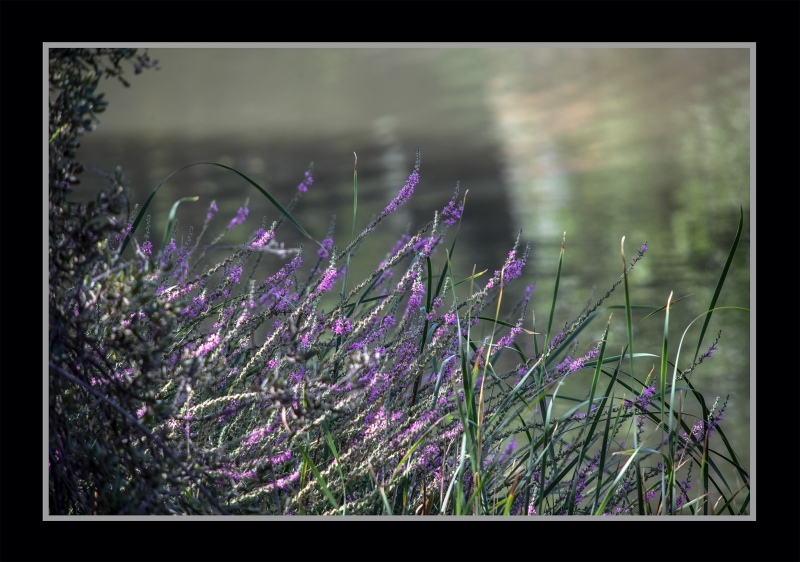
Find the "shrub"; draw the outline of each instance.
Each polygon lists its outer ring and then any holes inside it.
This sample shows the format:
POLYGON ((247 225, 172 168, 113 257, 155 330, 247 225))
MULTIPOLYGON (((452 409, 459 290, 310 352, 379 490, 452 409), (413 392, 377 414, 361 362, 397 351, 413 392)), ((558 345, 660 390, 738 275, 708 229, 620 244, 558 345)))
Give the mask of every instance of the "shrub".
MULTIPOLYGON (((76 104, 63 100, 58 111, 51 111, 50 266, 50 513, 154 514, 255 513, 280 515, 387 514, 674 514, 683 511, 746 513, 750 480, 725 439, 728 456, 709 449, 711 432, 720 433, 725 404, 709 406, 686 377, 715 350, 718 339, 684 371, 667 361, 669 304, 651 309, 666 314, 660 373, 633 371, 634 358, 651 354, 633 353, 628 276, 648 248, 643 244, 621 273, 604 296, 556 334, 553 325, 558 279, 546 330, 524 329, 532 288, 500 319, 504 286, 521 277, 530 247, 520 248, 518 237, 501 267, 480 287, 481 272, 456 281, 451 266, 465 203, 457 185, 453 197, 414 236, 403 235, 368 277, 349 289, 347 271, 363 240, 412 195, 420 174, 420 159, 396 198, 340 252, 330 234, 318 244, 308 277, 299 278, 303 255, 276 243, 278 229, 289 222, 310 238, 290 212, 313 183, 313 167, 305 173, 294 199, 284 208, 268 192, 234 169, 272 202, 284 218, 267 228, 266 222, 222 262, 210 264, 206 253, 248 218, 247 202, 209 246, 199 246, 218 209, 212 201, 200 235, 178 245, 173 211, 160 249, 149 238, 149 216, 141 240, 136 234, 155 190, 140 211, 122 214, 125 191, 118 176, 93 205, 75 205, 64 199, 80 168, 73 161, 75 132, 60 115, 76 104), (577 353, 577 336, 601 314, 603 301, 622 283, 627 301, 624 309, 628 323, 627 351, 615 357, 606 352, 607 326, 589 352, 577 353), (557 416, 553 408, 565 379, 580 369, 593 369, 592 385, 574 407, 557 416), (744 499, 708 471, 719 473, 710 452, 734 466, 747 487, 744 499), (255 274, 264 255, 291 258, 263 280, 255 274), (698 400, 704 414, 694 424, 683 406, 689 398, 698 400), (515 339, 532 336, 534 352, 529 358, 515 339), (324 310, 325 296, 341 285, 336 304, 324 310), (700 474, 701 491, 691 495, 692 471, 700 474), (624 449, 625 426, 633 431, 633 449, 624 449), (442 245, 452 226, 457 231, 448 247, 442 245), (490 335, 483 339, 474 336, 485 327, 490 335), (133 257, 121 258, 130 245, 133 257), (710 505, 710 492, 721 501, 710 505)), ((66 50, 51 55, 51 82, 69 72, 69 83, 59 82, 69 96, 88 99, 100 75, 96 59, 109 55, 114 69, 134 52, 76 54, 66 50), (84 78, 78 62, 92 56, 94 70, 84 78)), ((717 297, 704 317, 702 339, 717 297)))

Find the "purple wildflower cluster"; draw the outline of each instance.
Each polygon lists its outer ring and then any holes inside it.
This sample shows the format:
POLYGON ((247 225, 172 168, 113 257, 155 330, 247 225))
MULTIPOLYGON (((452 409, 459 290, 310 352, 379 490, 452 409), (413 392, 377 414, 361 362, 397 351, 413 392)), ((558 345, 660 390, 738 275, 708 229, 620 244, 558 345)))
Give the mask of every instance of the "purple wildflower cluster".
POLYGON ((443 220, 446 225, 451 226, 455 224, 461 217, 463 212, 463 204, 459 203, 457 205, 455 201, 451 200, 445 208, 442 211, 441 215, 443 220))
MULTIPOLYGON (((583 368, 599 357, 599 347, 579 356, 576 345, 557 366, 544 361, 561 353, 576 326, 566 327, 542 349, 523 333, 527 307, 535 286, 526 285, 523 298, 503 322, 487 323, 485 308, 499 297, 499 287, 521 277, 530 249, 518 255, 519 239, 483 290, 451 300, 452 282, 428 284, 433 257, 449 228, 461 219, 465 206, 454 196, 427 226, 414 235, 403 234, 371 276, 328 308, 326 295, 345 271, 340 255, 333 251, 333 227, 316 249, 318 261, 302 276, 300 255, 287 262, 273 254, 277 225, 267 230, 265 221, 231 257, 194 275, 189 243, 179 249, 173 239, 147 272, 159 306, 174 310, 177 326, 160 367, 172 375, 169 384, 157 388, 134 409, 137 419, 166 435, 193 459, 215 459, 205 470, 217 497, 232 498, 237 509, 284 515, 341 513, 341 506, 331 507, 331 496, 351 514, 381 513, 387 504, 396 505, 401 482, 413 482, 403 495, 403 512, 452 513, 454 504, 474 495, 478 481, 495 502, 503 494, 509 514, 536 515, 542 500, 545 514, 562 513, 570 496, 579 507, 599 468, 600 454, 577 463, 583 437, 571 442, 565 428, 586 417, 583 412, 550 421, 550 429, 537 419, 543 405, 537 405, 521 430, 506 422, 524 401, 552 400, 551 383, 583 368), (518 434, 533 427, 543 428, 558 452, 547 456, 518 434), (560 488, 538 498, 552 477, 572 462, 560 488), (247 263, 252 253, 271 268, 267 275, 247 263), (527 373, 535 373, 511 393, 509 387, 527 373)), ((161 313, 131 311, 117 317, 115 328, 157 330, 161 313)), ((121 361, 112 378, 95 378, 97 388, 144 379, 139 362, 121 361)), ((683 435, 678 455, 703 439, 722 419, 724 408, 683 435)), ((374 230, 380 219, 408 201, 421 178, 416 167, 397 195, 362 236, 374 230)), ((627 475, 605 514, 630 513, 625 497, 636 490, 627 475)), ((650 385, 634 400, 623 406, 647 413, 656 390, 650 385)), ((249 211, 246 203, 229 222, 226 232, 243 223, 249 211)), ((305 193, 314 181, 309 169, 297 190, 305 193)), ((689 480, 682 481, 679 507, 688 501, 689 480)), ((593 403, 588 415, 595 420, 607 412, 593 403)), ((149 240, 140 248, 146 257, 153 253, 149 240)), ((209 221, 219 209, 213 201, 206 216, 209 221)), ((637 262, 648 248, 644 244, 633 258, 637 262)), ((710 357, 714 343, 702 357, 710 357)))

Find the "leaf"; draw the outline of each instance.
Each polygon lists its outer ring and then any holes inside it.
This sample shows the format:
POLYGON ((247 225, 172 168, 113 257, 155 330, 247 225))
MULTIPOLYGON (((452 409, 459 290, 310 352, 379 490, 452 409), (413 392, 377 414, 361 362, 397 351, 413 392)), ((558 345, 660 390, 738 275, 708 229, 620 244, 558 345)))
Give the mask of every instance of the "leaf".
POLYGON ((237 170, 228 166, 212 162, 206 162, 204 161, 191 164, 178 169, 165 178, 153 191, 145 202, 137 216, 130 231, 126 236, 120 249, 119 254, 123 253, 130 241, 131 237, 138 227, 142 219, 145 215, 145 212, 157 192, 164 183, 177 173, 190 167, 203 164, 217 166, 232 171, 244 179, 259 190, 305 237, 312 240, 322 247, 322 245, 307 233, 303 228, 276 199, 254 181, 237 170))

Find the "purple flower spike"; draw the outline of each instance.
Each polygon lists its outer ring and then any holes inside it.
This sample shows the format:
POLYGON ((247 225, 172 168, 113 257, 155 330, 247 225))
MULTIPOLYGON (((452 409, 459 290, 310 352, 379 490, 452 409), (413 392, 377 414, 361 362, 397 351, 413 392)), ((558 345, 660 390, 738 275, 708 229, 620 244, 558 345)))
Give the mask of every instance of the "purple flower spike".
POLYGON ((207 213, 207 220, 211 220, 216 212, 218 212, 218 208, 215 201, 212 201, 209 207, 209 209, 207 213))
POLYGON ((393 212, 401 205, 406 202, 413 193, 415 187, 419 181, 419 174, 415 171, 410 175, 408 180, 400 191, 397 197, 391 201, 384 211, 387 214, 393 212))
POLYGON ((298 191, 302 192, 306 192, 313 183, 313 178, 310 170, 305 172, 305 179, 297 187, 298 191))
POLYGON ((345 318, 346 319, 337 318, 332 328, 332 332, 338 335, 343 335, 351 331, 351 325, 349 319, 345 318))
POLYGON ((461 217, 463 210, 463 205, 459 203, 457 207, 455 203, 452 199, 448 204, 443 210, 441 214, 445 224, 451 226, 455 224, 461 217))
POLYGON ((266 232, 260 229, 256 233, 256 239, 252 242, 251 246, 255 248, 262 247, 268 242, 273 239, 275 235, 274 231, 270 231, 266 232))
POLYGON ((707 351, 701 356, 701 360, 712 356, 713 352, 713 351, 718 349, 716 343, 712 343, 709 347, 707 351))
POLYGON ((319 248, 317 251, 318 256, 322 259, 324 259, 328 257, 333 245, 333 241, 332 238, 327 238, 321 241, 322 248, 319 248))
POLYGON ((232 230, 237 224, 242 224, 249 213, 249 209, 246 207, 240 207, 237 212, 237 216, 232 219, 231 220, 227 228, 228 231, 232 230))

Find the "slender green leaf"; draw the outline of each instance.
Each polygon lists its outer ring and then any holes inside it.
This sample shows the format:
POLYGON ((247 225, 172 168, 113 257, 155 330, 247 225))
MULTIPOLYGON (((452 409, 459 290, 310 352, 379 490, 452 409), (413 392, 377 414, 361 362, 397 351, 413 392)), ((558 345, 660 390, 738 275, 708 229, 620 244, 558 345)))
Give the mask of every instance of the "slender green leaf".
MULTIPOLYGON (((594 419, 590 429, 589 422, 592 411, 592 406, 600 375, 602 362, 604 356, 611 319, 611 314, 603 335, 596 368, 593 378, 588 403, 584 426, 584 429, 589 428, 586 434, 579 456, 580 460, 584 458, 599 420, 600 409, 594 419)), ((568 515, 572 515, 574 511, 575 495, 577 491, 577 487, 573 486, 567 500, 568 515)))
POLYGON ((470 281, 478 277, 479 277, 488 271, 489 270, 484 270, 484 271, 474 274, 451 285, 454 287, 462 284, 468 281, 470 281))
POLYGON ((346 516, 346 506, 347 502, 346 489, 346 483, 341 466, 341 464, 335 444, 329 430, 327 420, 322 423, 323 432, 324 431, 327 443, 337 463, 337 468, 339 472, 342 483, 343 502, 342 509, 343 510, 342 514, 346 516))
MULTIPOLYGON (((625 354, 627 348, 623 348, 617 366, 606 390, 605 397, 611 393, 610 407, 606 418, 605 429, 603 433, 603 438, 598 466, 598 479, 596 487, 596 496, 594 506, 596 507, 600 502, 600 492, 602 485, 602 479, 605 469, 606 456, 609 445, 608 441, 610 436, 609 432, 612 409, 615 395, 614 392, 614 385, 622 362, 622 358, 625 354)), ((599 407, 599 411, 602 412, 607 402, 605 398, 599 407)))
POLYGON ((176 201, 171 208, 168 217, 167 229, 165 230, 163 242, 161 246, 161 251, 163 252, 172 234, 177 208, 181 202, 193 202, 199 200, 199 196, 195 196, 191 197, 184 197, 176 201))
POLYGON ((130 238, 136 230, 145 214, 145 212, 157 192, 164 183, 177 173, 190 167, 203 164, 217 166, 235 173, 259 190, 305 237, 314 241, 321 246, 321 244, 308 234, 303 228, 276 199, 260 186, 251 179, 237 170, 228 166, 212 162, 207 162, 203 161, 187 165, 175 171, 168 176, 155 188, 142 207, 135 220, 120 249, 120 255, 124 252, 130 240, 130 238))
MULTIPOLYGON (((643 318, 640 322, 640 324, 649 318, 653 316, 659 312, 666 309, 666 305, 659 307, 655 310, 643 318)), ((694 294, 688 294, 675 300, 670 303, 673 305, 693 295, 694 294)), ((637 308, 632 306, 631 308, 637 308)))
POLYGON ((703 325, 694 356, 693 362, 696 361, 697 356, 702 345, 703 338, 711 318, 711 313, 714 309, 723 285, 726 278, 741 237, 743 225, 743 208, 740 206, 740 218, 736 234, 725 265, 718 282, 708 310, 709 313, 703 325))
POLYGON ((557 299, 559 285, 563 262, 565 244, 566 232, 563 233, 562 242, 557 271, 549 320, 544 342, 544 353, 546 353, 549 348, 552 327, 557 299))
POLYGON ((313 462, 311 460, 305 448, 299 448, 306 462, 313 472, 318 483, 328 499, 335 509, 338 511, 339 507, 335 499, 329 489, 324 479, 313 462))

